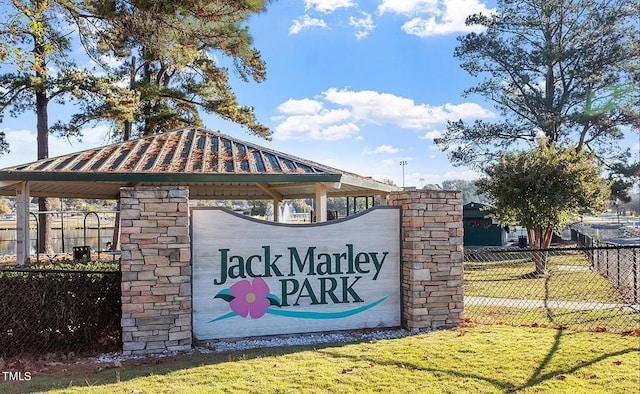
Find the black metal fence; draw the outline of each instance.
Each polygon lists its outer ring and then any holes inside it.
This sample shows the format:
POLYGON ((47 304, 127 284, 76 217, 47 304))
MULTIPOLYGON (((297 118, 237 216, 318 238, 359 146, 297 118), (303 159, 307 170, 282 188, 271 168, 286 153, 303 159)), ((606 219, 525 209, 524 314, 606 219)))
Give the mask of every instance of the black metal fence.
POLYGON ((505 249, 481 249, 465 250, 464 256, 465 298, 465 315, 473 321, 491 324, 499 323, 521 325, 564 327, 579 330, 608 331, 622 333, 640 333, 640 260, 640 246, 607 245, 572 248, 558 248, 541 250, 513 248, 505 249), (546 261, 545 273, 536 272, 536 262, 546 261))
POLYGON ((121 316, 120 281, 121 275, 118 265, 110 268, 103 264, 99 269, 75 269, 68 267, 63 269, 31 268, 1 268, 0 273, 0 357, 25 356, 35 356, 53 353, 67 353, 106 352, 120 349, 121 339, 120 324, 121 316))
POLYGON ((592 269, 600 273, 610 281, 620 292, 624 293, 627 297, 634 300, 636 304, 640 304, 640 247, 625 247, 611 242, 601 241, 582 233, 572 230, 572 237, 577 243, 578 247, 588 248, 589 253, 584 253, 591 265, 592 269))

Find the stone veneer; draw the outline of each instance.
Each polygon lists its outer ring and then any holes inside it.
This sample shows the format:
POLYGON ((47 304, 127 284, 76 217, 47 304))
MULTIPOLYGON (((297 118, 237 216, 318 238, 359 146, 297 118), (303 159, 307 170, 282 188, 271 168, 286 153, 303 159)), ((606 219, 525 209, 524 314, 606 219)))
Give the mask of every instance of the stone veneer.
POLYGON ((402 314, 403 326, 408 329, 432 329, 458 326, 463 320, 463 247, 462 194, 458 191, 436 190, 410 190, 392 194, 389 197, 389 205, 402 207, 401 229, 402 261, 402 281, 403 307, 402 314))
POLYGON ((188 203, 189 191, 187 187, 134 187, 121 189, 120 196, 121 219, 122 321, 123 351, 124 355, 157 353, 169 350, 186 350, 191 348, 192 340, 191 315, 192 311, 190 254, 189 209, 188 203))

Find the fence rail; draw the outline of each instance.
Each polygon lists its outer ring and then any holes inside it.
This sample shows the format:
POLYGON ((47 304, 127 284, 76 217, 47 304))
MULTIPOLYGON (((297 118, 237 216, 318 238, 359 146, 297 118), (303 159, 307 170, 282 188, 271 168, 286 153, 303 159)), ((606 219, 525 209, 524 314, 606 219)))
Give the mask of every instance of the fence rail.
POLYGON ((109 270, 103 270, 27 268, 2 268, 0 272, 0 357, 22 356, 26 355, 35 356, 53 353, 72 353, 111 351, 120 349, 121 339, 120 325, 121 309, 120 271, 117 266, 109 270))
POLYGON ((615 332, 640 332, 640 289, 639 264, 640 246, 607 245, 603 246, 585 246, 574 248, 559 248, 539 250, 531 249, 477 249, 465 250, 464 256, 465 296, 465 314, 473 320, 484 323, 499 323, 567 327, 578 330, 605 330, 615 332), (535 262, 542 253, 545 257, 547 272, 543 275, 536 274, 535 262))

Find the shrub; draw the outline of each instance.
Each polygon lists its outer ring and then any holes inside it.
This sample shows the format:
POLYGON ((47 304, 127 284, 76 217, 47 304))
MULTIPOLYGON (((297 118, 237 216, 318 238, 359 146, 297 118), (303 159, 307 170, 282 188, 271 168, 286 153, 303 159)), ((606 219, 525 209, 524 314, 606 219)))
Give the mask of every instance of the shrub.
POLYGON ((117 265, 94 262, 79 264, 60 262, 41 267, 34 266, 23 269, 16 268, 0 271, 0 320, 2 324, 0 331, 0 357, 12 356, 24 354, 39 354, 59 352, 72 352, 109 351, 119 347, 121 340, 120 328, 121 310, 120 271, 117 265))

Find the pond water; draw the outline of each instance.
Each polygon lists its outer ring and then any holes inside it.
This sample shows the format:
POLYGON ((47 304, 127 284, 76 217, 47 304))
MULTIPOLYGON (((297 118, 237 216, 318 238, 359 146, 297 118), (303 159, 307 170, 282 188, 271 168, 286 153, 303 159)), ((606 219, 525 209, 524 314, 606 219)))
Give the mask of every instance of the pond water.
MULTIPOLYGON (((52 245, 55 253, 72 253, 74 246, 89 246, 94 250, 107 250, 107 242, 112 241, 113 231, 113 227, 104 227, 99 230, 95 228, 87 228, 86 231, 82 228, 65 228, 64 231, 59 228, 52 229, 52 245)), ((0 255, 11 256, 16 254, 16 229, 0 229, 0 255)), ((35 228, 30 231, 31 245, 31 252, 35 255, 36 238, 37 236, 35 228)))

